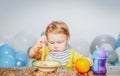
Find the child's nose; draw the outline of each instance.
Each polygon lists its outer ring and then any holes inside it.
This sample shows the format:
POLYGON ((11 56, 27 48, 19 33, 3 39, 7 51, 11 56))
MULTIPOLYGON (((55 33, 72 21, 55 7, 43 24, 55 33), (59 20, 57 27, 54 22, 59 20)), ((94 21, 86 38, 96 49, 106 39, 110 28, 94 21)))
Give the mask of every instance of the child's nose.
POLYGON ((56 42, 54 45, 54 48, 58 48, 58 44, 56 42))

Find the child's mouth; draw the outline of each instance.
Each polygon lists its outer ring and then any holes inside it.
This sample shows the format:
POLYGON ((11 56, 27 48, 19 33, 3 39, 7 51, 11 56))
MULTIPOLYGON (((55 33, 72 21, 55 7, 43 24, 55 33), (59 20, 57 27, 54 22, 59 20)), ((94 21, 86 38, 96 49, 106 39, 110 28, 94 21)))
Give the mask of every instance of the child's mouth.
POLYGON ((59 50, 54 50, 54 52, 59 52, 59 50))

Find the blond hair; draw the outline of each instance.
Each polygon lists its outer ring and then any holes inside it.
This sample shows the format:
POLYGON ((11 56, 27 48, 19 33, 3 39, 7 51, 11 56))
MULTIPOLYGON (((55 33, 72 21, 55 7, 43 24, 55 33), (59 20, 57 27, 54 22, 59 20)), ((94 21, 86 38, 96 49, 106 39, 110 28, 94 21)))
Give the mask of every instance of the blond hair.
POLYGON ((69 39, 70 36, 69 29, 67 25, 67 24, 62 21, 54 21, 50 23, 47 27, 45 33, 45 34, 47 37, 49 33, 61 34, 65 34, 69 39))

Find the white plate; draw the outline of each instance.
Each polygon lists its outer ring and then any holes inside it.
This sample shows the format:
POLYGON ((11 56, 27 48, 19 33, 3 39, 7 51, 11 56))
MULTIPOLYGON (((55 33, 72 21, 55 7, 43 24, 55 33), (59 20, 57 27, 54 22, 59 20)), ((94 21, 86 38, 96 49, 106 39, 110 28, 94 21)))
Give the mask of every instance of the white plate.
POLYGON ((39 71, 46 72, 51 72, 56 71, 58 67, 60 64, 58 62, 52 61, 37 61, 32 64, 37 67, 38 67, 39 71))

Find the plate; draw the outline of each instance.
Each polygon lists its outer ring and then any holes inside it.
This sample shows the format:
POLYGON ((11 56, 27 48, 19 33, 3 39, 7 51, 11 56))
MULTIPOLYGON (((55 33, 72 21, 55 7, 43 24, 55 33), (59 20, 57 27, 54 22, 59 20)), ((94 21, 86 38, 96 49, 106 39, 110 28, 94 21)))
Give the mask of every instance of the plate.
POLYGON ((35 61, 37 62, 33 62, 33 65, 37 67, 39 71, 46 72, 51 72, 56 71, 60 64, 58 62, 54 61, 35 61))

